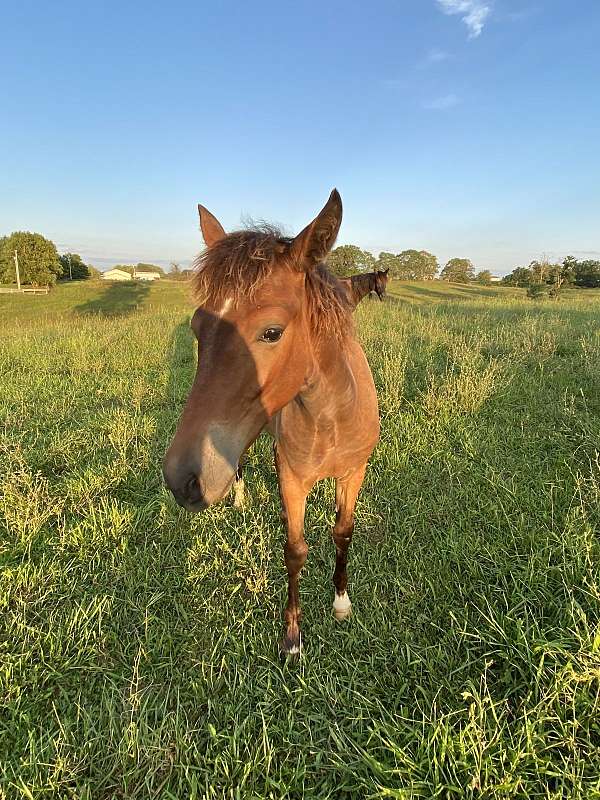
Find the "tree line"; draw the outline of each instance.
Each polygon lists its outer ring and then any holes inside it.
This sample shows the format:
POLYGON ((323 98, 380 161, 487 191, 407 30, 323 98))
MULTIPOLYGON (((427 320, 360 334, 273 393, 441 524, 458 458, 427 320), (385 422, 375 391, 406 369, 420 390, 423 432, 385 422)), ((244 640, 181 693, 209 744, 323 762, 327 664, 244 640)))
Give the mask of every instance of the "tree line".
MULTIPOLYGON (((476 282, 488 285, 493 277, 489 270, 481 270, 476 273, 473 263, 467 258, 450 258, 441 270, 436 256, 424 250, 409 249, 396 253, 382 251, 377 258, 370 252, 351 244, 338 246, 328 255, 327 262, 331 270, 340 277, 346 277, 356 273, 387 269, 391 278, 402 280, 430 280, 439 277, 450 282, 461 283, 476 282)), ((59 255, 54 243, 37 233, 15 232, 0 239, 0 283, 15 283, 14 254, 17 250, 22 284, 52 285, 58 280, 80 280, 100 276, 100 271, 83 261, 80 255, 73 253, 59 255)), ((540 292, 539 287, 549 286, 549 291, 555 292, 568 285, 595 288, 600 287, 600 260, 580 260, 568 255, 561 263, 551 263, 545 258, 531 262, 528 267, 518 267, 502 279, 502 284, 527 288, 534 287, 534 291, 540 292)), ((178 263, 172 262, 168 274, 159 266, 140 262, 136 265, 114 265, 132 275, 135 271, 155 271, 174 280, 185 280, 191 276, 191 269, 182 269, 178 263)))
MULTIPOLYGON (((390 277, 401 280, 430 280, 437 277, 440 267, 437 256, 424 250, 408 249, 396 254, 382 251, 376 259, 373 254, 354 245, 341 245, 334 249, 327 258, 328 267, 340 277, 347 277, 358 272, 367 272, 377 270, 389 270, 390 277)), ((440 278, 448 281, 466 283, 473 280, 483 283, 491 283, 492 273, 488 270, 481 270, 477 274, 471 261, 466 258, 451 258, 441 270, 440 278)))
POLYGON ((552 263, 546 258, 532 261, 528 267, 518 267, 501 280, 506 285, 528 288, 545 286, 557 292, 564 286, 575 286, 583 288, 600 288, 600 260, 579 260, 572 256, 568 256, 559 263, 552 263))

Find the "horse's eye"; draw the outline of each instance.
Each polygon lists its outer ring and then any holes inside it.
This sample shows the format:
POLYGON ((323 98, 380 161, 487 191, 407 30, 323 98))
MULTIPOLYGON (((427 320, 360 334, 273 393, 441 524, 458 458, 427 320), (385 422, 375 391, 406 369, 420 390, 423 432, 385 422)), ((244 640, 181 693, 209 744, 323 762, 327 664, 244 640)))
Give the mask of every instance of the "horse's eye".
POLYGON ((263 341, 270 343, 274 343, 280 340, 283 333, 283 329, 276 327, 270 327, 265 330, 262 334, 260 338, 263 341))

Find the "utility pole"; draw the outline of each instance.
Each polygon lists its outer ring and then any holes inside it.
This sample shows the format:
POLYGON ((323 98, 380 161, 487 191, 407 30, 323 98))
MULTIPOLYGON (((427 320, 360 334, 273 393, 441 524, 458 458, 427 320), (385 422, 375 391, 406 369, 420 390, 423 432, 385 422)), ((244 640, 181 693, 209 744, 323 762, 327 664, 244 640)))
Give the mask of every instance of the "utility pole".
POLYGON ((69 252, 68 257, 69 263, 70 279, 72 282, 72 268, 71 259, 71 255, 69 252))
POLYGON ((16 249, 15 248, 14 255, 14 260, 16 273, 17 289, 19 293, 21 291, 20 276, 18 260, 18 254, 16 249))

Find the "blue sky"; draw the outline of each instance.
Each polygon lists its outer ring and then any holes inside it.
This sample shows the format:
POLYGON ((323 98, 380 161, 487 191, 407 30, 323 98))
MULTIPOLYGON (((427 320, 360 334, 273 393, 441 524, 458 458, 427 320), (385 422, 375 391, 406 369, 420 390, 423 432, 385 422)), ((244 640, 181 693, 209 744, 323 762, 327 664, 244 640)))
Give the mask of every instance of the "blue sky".
POLYGON ((116 262, 188 262, 202 246, 195 207, 201 201, 231 230, 246 216, 282 223, 290 234, 301 229, 321 207, 333 185, 340 189, 346 210, 339 243, 352 242, 375 252, 413 247, 433 251, 442 262, 453 256, 470 257, 478 267, 505 273, 539 255, 600 257, 600 2, 594 0, 429 0, 297 2, 37 3, 25 1, 4 6, 0 58, 3 107, 0 129, 0 234, 17 229, 36 230, 102 268, 116 262))

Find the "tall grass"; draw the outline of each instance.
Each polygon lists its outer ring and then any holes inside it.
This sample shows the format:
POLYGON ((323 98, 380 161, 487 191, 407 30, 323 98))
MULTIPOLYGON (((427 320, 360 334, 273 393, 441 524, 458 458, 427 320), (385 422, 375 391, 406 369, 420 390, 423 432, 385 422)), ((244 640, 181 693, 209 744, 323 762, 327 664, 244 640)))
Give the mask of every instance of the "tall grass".
POLYGON ((301 580, 305 649, 299 665, 281 664, 276 652, 286 588, 276 484, 268 440, 257 441, 246 468, 251 504, 239 511, 227 502, 193 518, 176 508, 161 484, 160 462, 194 372, 194 357, 185 292, 165 283, 137 296, 101 287, 60 287, 47 297, 0 298, 1 497, 3 521, 0 543, 0 798, 188 798, 591 798, 600 796, 600 657, 598 543, 600 484, 600 297, 589 294, 537 305, 516 292, 418 284, 394 286, 387 303, 365 302, 357 311, 358 324, 379 391, 383 431, 360 498, 350 560, 350 586, 354 617, 340 626, 331 617, 333 492, 328 482, 317 487, 307 507, 309 558, 301 580))

